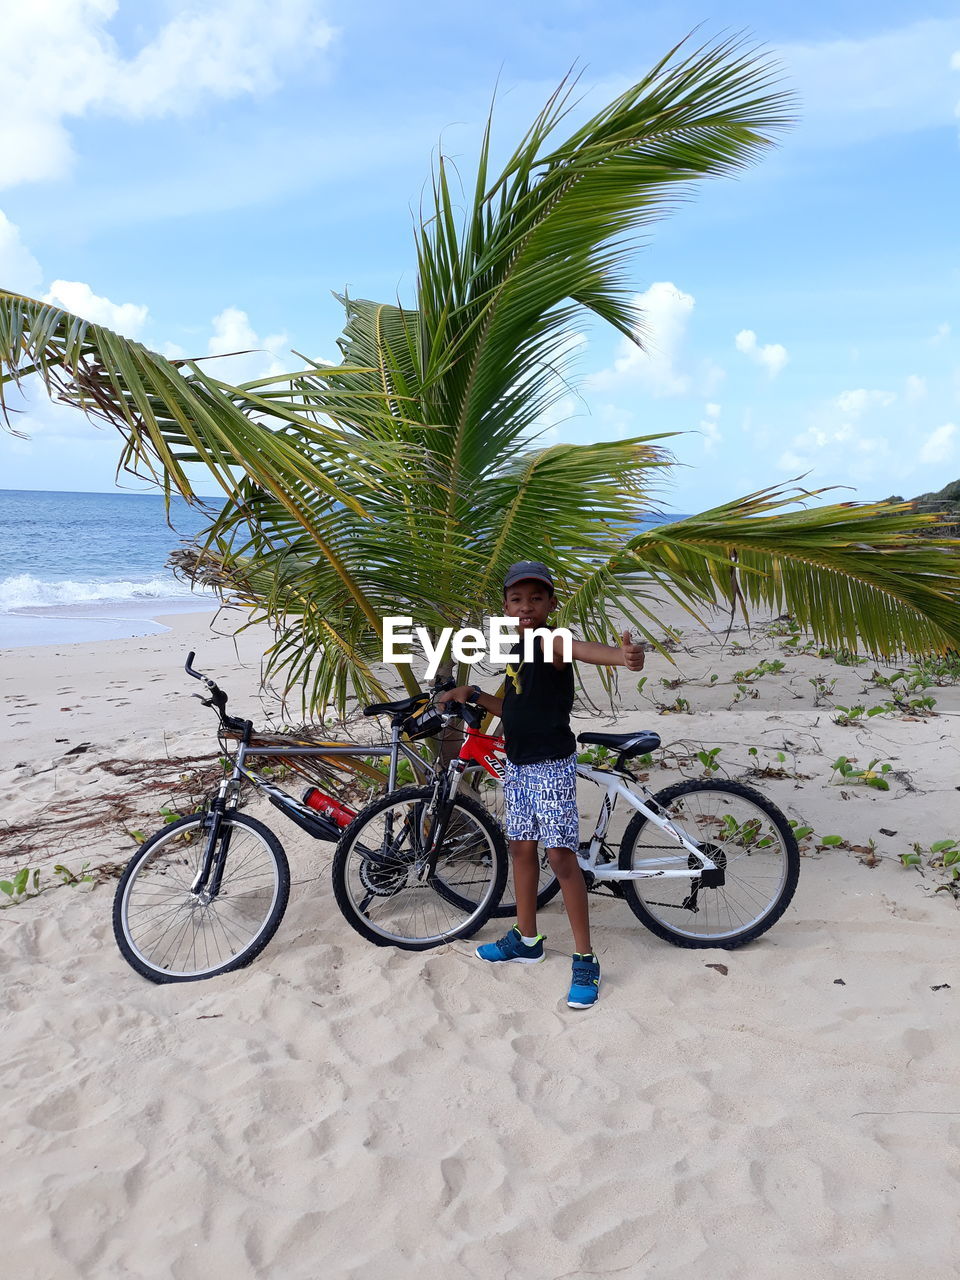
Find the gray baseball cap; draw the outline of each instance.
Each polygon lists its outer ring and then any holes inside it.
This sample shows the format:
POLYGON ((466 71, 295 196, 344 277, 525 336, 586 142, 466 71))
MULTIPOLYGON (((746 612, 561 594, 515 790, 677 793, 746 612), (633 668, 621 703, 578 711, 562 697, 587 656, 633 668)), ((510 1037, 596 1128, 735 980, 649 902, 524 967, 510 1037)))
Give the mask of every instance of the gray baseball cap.
POLYGON ((518 582, 525 580, 537 580, 548 586, 553 593, 554 584, 548 568, 542 562, 522 561, 514 564, 508 569, 504 581, 503 590, 505 591, 518 582))

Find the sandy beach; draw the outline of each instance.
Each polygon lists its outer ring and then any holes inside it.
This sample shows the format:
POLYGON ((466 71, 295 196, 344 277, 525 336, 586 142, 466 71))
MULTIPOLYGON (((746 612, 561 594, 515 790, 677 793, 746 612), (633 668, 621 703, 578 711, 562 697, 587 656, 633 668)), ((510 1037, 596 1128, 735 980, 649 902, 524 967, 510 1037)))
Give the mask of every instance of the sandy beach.
MULTIPOLYGON (((230 619, 183 613, 158 635, 0 651, 4 739, 0 757, 0 879, 25 866, 40 869, 40 895, 0 909, 4 1050, 1 1191, 7 1222, 2 1273, 20 1280, 101 1277, 407 1278, 561 1280, 593 1276, 927 1280, 958 1274, 960 1170, 957 907, 944 870, 902 867, 900 855, 960 835, 960 685, 927 688, 936 706, 837 723, 835 706, 880 705, 890 691, 871 682, 872 661, 856 666, 792 643, 786 626, 685 633, 671 664, 652 654, 642 690, 622 675, 615 715, 594 681, 575 728, 653 728, 666 748, 649 774, 653 790, 703 771, 695 753, 718 747, 718 776, 745 777, 807 827, 799 891, 784 918, 758 942, 734 952, 675 949, 644 930, 622 901, 593 897, 594 940, 605 971, 600 1005, 581 1015, 564 1005, 571 938, 558 900, 542 914, 549 963, 494 971, 478 962, 466 940, 422 955, 369 946, 343 922, 329 888, 330 845, 316 843, 267 808, 290 859, 295 887, 280 932, 251 968, 207 982, 153 987, 125 965, 111 935, 112 867, 132 856, 135 829, 151 833, 218 754, 212 714, 189 696, 198 687, 182 673, 186 650, 229 691, 231 711, 262 721, 277 708, 257 698, 264 633, 230 636, 230 619), (890 764, 888 792, 838 778, 829 767, 838 756, 890 764), (92 886, 61 885, 55 864, 77 873, 86 862, 98 874, 92 886)), ((500 935, 494 920, 479 940, 500 935)))

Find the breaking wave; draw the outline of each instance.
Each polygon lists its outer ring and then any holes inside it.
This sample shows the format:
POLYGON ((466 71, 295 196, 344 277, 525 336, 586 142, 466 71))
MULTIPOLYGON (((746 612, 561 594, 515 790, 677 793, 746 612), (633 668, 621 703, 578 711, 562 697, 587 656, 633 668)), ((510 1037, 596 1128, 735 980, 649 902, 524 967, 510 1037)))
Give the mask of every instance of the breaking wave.
POLYGON ((205 590, 191 590, 189 585, 167 575, 155 577, 145 581, 111 580, 78 581, 70 579, 55 581, 41 579, 28 574, 18 574, 0 580, 0 612, 43 606, 72 606, 88 604, 119 604, 142 601, 213 597, 213 593, 205 590))

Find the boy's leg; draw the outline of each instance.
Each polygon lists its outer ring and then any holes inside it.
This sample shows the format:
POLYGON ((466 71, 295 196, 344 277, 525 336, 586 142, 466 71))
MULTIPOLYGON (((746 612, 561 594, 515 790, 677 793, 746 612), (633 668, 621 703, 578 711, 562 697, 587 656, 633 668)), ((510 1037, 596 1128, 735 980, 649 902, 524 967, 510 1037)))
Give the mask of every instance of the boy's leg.
POLYGON ((515 903, 517 910, 517 926, 522 936, 532 938, 537 936, 536 905, 540 868, 538 852, 538 842, 534 840, 509 840, 509 846, 512 863, 515 903))
POLYGON ((528 795, 522 783, 521 770, 508 762, 505 789, 507 831, 513 868, 514 889, 517 908, 517 923, 500 941, 481 945, 475 950, 478 957, 489 962, 539 963, 544 959, 543 940, 536 931, 536 898, 539 879, 538 841, 535 815, 528 795), (524 937, 536 939, 531 943, 523 942, 524 937))
MULTIPOLYGON (((575 854, 569 848, 549 848, 547 854, 552 868, 559 882, 565 908, 574 938, 576 951, 584 955, 592 953, 590 936, 588 896, 584 877, 575 854)), ((517 899, 519 909, 519 889, 517 899)))
POLYGON ((570 1007, 580 1009, 590 1008, 597 1002, 600 982, 600 965, 592 950, 589 927, 588 899, 585 879, 574 853, 568 848, 554 848, 547 850, 551 865, 560 883, 565 906, 575 941, 576 951, 573 957, 572 978, 567 1003, 570 1007))

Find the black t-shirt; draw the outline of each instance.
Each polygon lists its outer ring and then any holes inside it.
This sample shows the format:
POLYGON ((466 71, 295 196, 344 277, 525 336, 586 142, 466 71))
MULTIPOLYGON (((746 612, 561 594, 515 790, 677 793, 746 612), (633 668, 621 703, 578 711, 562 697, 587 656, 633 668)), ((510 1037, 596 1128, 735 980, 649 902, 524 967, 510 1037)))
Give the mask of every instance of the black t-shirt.
POLYGON ((507 757, 513 764, 527 764, 566 758, 576 750, 576 739, 570 727, 570 717, 574 700, 574 680, 572 664, 556 667, 550 659, 544 657, 541 637, 535 639, 533 661, 524 663, 520 659, 521 647, 508 663, 503 700, 502 719, 507 757))

